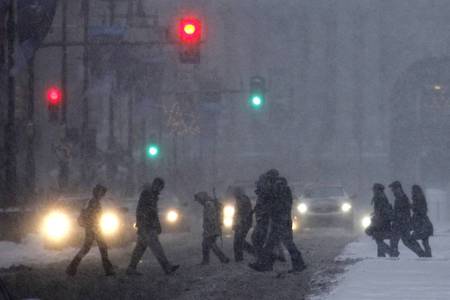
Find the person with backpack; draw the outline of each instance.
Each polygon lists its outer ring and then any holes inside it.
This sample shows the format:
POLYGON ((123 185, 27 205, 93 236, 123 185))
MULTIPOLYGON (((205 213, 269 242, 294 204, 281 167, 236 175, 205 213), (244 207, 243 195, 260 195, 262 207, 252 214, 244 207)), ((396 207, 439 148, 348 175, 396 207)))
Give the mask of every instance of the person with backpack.
POLYGON ((432 257, 432 253, 431 248, 429 242, 429 237, 433 235, 434 230, 433 225, 427 214, 428 213, 427 202, 424 193, 422 189, 419 185, 412 185, 412 210, 413 214, 412 219, 412 230, 413 228, 412 238, 416 240, 421 240, 425 251, 425 257, 432 257))
POLYGON ((108 250, 107 245, 102 236, 99 225, 99 221, 102 211, 101 204, 101 200, 107 192, 107 188, 99 184, 93 188, 93 197, 89 200, 86 208, 82 209, 81 213, 78 219, 79 225, 85 228, 85 240, 82 247, 70 263, 66 270, 66 274, 70 276, 76 275, 78 266, 83 258, 90 250, 94 241, 96 241, 100 252, 103 266, 106 275, 109 276, 115 275, 113 268, 113 266, 108 257, 108 250))
POLYGON ((392 206, 389 202, 384 190, 385 189, 384 185, 377 183, 373 184, 373 193, 372 204, 374 208, 372 215, 371 221, 371 225, 365 231, 367 235, 372 237, 375 241, 377 246, 377 257, 385 257, 386 254, 392 257, 396 254, 389 245, 383 241, 387 239, 391 239, 392 233, 391 223, 393 219, 394 215, 392 206))
POLYGON ((165 185, 164 180, 160 178, 155 178, 151 185, 146 185, 141 193, 136 211, 137 242, 131 257, 130 263, 126 271, 127 275, 142 275, 137 270, 137 266, 145 252, 146 248, 149 247, 164 271, 168 275, 174 273, 179 267, 179 265, 173 265, 168 261, 158 237, 162 232, 158 211, 158 206, 159 196, 165 185))
POLYGON ((203 230, 202 253, 202 260, 201 265, 208 265, 210 261, 210 249, 215 254, 222 263, 229 263, 230 259, 224 254, 218 246, 216 242, 219 237, 221 237, 222 233, 221 226, 222 222, 222 218, 220 218, 222 210, 222 206, 220 202, 215 199, 211 198, 206 192, 200 192, 194 195, 194 200, 203 206, 203 230))

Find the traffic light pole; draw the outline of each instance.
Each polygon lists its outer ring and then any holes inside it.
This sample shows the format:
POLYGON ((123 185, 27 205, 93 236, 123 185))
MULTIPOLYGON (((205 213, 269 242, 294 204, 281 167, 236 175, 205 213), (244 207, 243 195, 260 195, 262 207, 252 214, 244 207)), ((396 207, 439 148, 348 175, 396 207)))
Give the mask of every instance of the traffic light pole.
POLYGON ((84 23, 83 42, 82 44, 84 48, 83 57, 83 78, 82 95, 83 99, 82 104, 82 147, 82 159, 81 170, 83 185, 87 186, 89 183, 90 174, 89 157, 89 149, 90 145, 89 132, 89 100, 88 96, 89 80, 89 58, 88 53, 89 49, 88 40, 89 18, 90 10, 89 4, 89 0, 83 0, 83 7, 84 23))
MULTIPOLYGON (((63 95, 63 100, 61 104, 61 123, 63 131, 63 138, 61 143, 67 143, 67 105, 68 101, 67 82, 67 15, 67 0, 62 0, 62 29, 61 42, 62 46, 61 67, 61 87, 63 95)), ((70 174, 68 158, 64 155, 58 160, 59 168, 58 177, 59 189, 62 191, 66 190, 68 186, 69 180, 69 174, 70 174)))
POLYGON ((13 70, 15 63, 16 22, 16 0, 11 0, 8 13, 7 25, 7 54, 8 58, 7 73, 7 122, 5 128, 5 136, 4 145, 6 154, 5 173, 6 206, 13 206, 17 204, 17 178, 16 143, 15 113, 16 87, 16 79, 13 70))
POLYGON ((35 167, 34 144, 35 134, 34 111, 34 102, 35 94, 34 85, 35 81, 34 62, 34 58, 32 58, 29 63, 28 68, 28 95, 27 116, 28 122, 26 128, 27 143, 26 156, 26 166, 27 174, 25 178, 25 184, 27 191, 26 196, 27 200, 31 200, 34 195, 35 189, 35 167))

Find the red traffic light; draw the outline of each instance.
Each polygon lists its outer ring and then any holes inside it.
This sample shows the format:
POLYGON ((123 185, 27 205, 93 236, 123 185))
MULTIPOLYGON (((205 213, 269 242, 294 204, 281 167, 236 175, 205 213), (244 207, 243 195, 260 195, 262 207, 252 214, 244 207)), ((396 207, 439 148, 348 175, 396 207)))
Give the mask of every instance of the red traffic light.
POLYGON ((179 32, 179 38, 182 43, 196 43, 200 42, 202 35, 202 25, 199 19, 195 18, 184 18, 180 20, 179 25, 178 34, 179 32))
POLYGON ((55 87, 50 87, 47 91, 46 95, 48 104, 52 106, 56 106, 60 104, 62 100, 62 92, 59 88, 55 87))

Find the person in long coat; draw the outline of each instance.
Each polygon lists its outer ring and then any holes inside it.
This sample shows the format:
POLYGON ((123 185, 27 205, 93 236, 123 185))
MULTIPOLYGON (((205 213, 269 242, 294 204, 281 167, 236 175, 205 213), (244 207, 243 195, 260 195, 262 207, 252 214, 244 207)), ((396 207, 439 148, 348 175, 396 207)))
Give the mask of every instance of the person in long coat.
POLYGON ((377 245, 377 257, 385 257, 387 253, 389 256, 393 256, 394 254, 390 246, 383 241, 392 237, 392 233, 391 222, 394 218, 394 214, 392 206, 389 202, 384 190, 385 188, 383 184, 375 183, 373 187, 373 197, 372 202, 374 209, 371 220, 371 224, 366 230, 366 234, 372 237, 375 241, 377 245))
POLYGON ((421 187, 418 185, 413 185, 412 190, 412 209, 413 213, 412 220, 412 230, 413 228, 412 238, 416 240, 421 240, 425 251, 425 257, 432 257, 432 253, 429 241, 430 236, 432 236, 434 231, 432 223, 428 216, 428 210, 426 198, 421 187))
POLYGON ((425 257, 425 252, 420 245, 416 240, 412 238, 411 233, 412 226, 411 225, 411 205, 407 196, 404 192, 401 183, 396 181, 389 186, 392 190, 395 197, 394 208, 394 219, 392 223, 392 228, 393 236, 391 239, 391 247, 394 252, 393 254, 395 257, 399 256, 398 245, 400 238, 404 245, 412 251, 419 257, 425 257))

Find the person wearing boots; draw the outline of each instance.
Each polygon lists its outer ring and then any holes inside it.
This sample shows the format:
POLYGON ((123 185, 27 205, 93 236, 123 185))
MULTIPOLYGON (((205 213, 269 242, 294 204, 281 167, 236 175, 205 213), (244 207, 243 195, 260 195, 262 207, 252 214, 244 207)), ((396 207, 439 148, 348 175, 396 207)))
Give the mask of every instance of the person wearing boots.
POLYGON ((298 249, 293 240, 292 219, 291 213, 292 209, 293 198, 291 190, 285 178, 281 177, 278 177, 275 182, 273 188, 274 199, 270 209, 270 219, 272 223, 272 227, 263 250, 262 255, 258 255, 257 262, 248 265, 257 272, 271 271, 276 258, 273 253, 273 249, 281 242, 286 248, 291 256, 292 268, 289 272, 301 272, 306 269, 306 265, 302 257, 301 253, 298 249))
POLYGON ((66 274, 70 276, 76 275, 78 266, 83 258, 90 250, 94 241, 96 240, 101 256, 103 267, 107 276, 115 275, 112 265, 108 257, 108 248, 101 234, 99 226, 99 220, 102 212, 101 203, 101 199, 103 198, 107 191, 106 187, 97 184, 93 190, 93 196, 89 201, 86 208, 83 209, 78 220, 81 226, 85 227, 85 240, 83 246, 70 263, 66 270, 66 274))
POLYGON ((412 220, 412 230, 413 228, 412 238, 416 240, 421 240, 425 251, 425 257, 432 257, 432 253, 429 241, 430 236, 432 236, 434 231, 432 223, 428 216, 427 202, 424 194, 422 188, 418 185, 412 185, 412 209, 413 213, 412 220))
POLYGON ((233 191, 233 195, 235 199, 236 203, 236 212, 234 218, 233 226, 234 232, 234 240, 233 245, 235 260, 237 262, 243 261, 244 257, 244 250, 249 253, 253 255, 255 254, 254 248, 246 239, 247 236, 252 226, 253 220, 253 215, 251 202, 249 197, 245 193, 242 187, 235 187, 233 191))
POLYGON ((377 247, 377 257, 385 257, 386 254, 392 257, 395 253, 393 251, 390 246, 383 241, 392 237, 392 232, 391 223, 394 215, 392 205, 390 204, 384 191, 385 188, 383 184, 375 183, 373 187, 373 195, 372 202, 374 209, 371 220, 371 224, 366 230, 366 234, 370 236, 375 240, 377 247))
POLYGON ((419 257, 425 257, 425 251, 421 248, 419 244, 416 240, 412 238, 411 233, 412 226, 411 225, 411 205, 407 196, 404 192, 401 184, 398 180, 389 185, 393 193, 395 198, 394 207, 394 219, 392 223, 392 229, 391 248, 393 252, 393 256, 395 257, 399 256, 398 245, 401 238, 404 245, 412 251, 419 257))
POLYGON ((220 217, 222 208, 222 205, 216 200, 212 198, 205 192, 201 192, 194 195, 194 200, 203 206, 203 230, 202 253, 202 260, 201 265, 208 265, 210 261, 210 249, 215 254, 222 263, 229 263, 229 259, 221 250, 217 245, 216 240, 222 235, 221 226, 221 221, 220 217))
POLYGON ((130 263, 126 271, 127 275, 142 275, 137 270, 137 266, 145 252, 147 247, 149 247, 164 271, 168 275, 174 273, 179 267, 179 265, 173 265, 168 261, 158 237, 162 232, 158 211, 158 206, 159 196, 165 185, 164 180, 156 177, 151 185, 146 184, 140 196, 136 212, 137 242, 131 257, 130 263))

